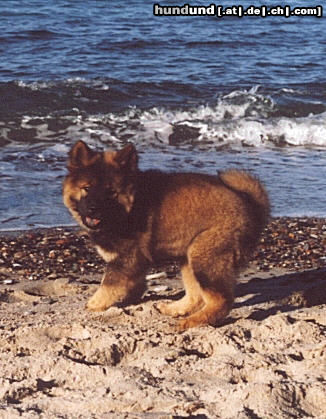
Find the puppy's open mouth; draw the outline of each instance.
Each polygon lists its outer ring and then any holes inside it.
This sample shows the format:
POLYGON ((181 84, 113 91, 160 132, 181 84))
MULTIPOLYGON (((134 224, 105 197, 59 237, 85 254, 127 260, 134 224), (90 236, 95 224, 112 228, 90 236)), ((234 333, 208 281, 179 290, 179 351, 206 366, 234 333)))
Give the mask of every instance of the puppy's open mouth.
POLYGON ((97 229, 99 226, 101 222, 101 220, 96 218, 92 218, 87 216, 85 217, 83 217, 83 222, 86 226, 87 227, 91 229, 97 229))

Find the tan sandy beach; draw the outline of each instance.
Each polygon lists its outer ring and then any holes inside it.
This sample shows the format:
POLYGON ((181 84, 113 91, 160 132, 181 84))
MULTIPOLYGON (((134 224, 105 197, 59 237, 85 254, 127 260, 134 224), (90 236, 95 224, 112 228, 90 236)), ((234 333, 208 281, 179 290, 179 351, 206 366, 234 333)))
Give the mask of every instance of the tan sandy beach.
POLYGON ((2 236, 0 262, 0 418, 7 418, 241 418, 326 418, 326 220, 308 219, 275 219, 266 230, 254 260, 240 278, 234 308, 221 327, 202 327, 180 332, 175 329, 175 320, 161 315, 154 306, 158 300, 178 298, 182 291, 177 266, 170 262, 156 268, 149 274, 166 272, 148 280, 148 290, 139 304, 126 307, 113 307, 100 314, 89 313, 84 309, 88 296, 96 289, 104 265, 75 231, 60 229, 41 232, 37 231, 2 236))

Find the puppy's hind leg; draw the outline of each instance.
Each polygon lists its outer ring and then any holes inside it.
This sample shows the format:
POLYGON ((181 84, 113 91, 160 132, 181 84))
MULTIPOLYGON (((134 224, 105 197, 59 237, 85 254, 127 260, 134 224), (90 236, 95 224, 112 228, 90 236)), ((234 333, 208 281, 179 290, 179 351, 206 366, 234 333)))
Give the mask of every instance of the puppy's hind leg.
POLYGON ((157 304, 158 310, 163 314, 170 315, 174 317, 182 316, 190 314, 200 309, 204 302, 201 296, 201 291, 200 286, 193 273, 192 268, 188 265, 184 265, 181 269, 183 283, 185 288, 185 296, 179 300, 173 302, 165 303, 161 303, 157 304))
POLYGON ((220 290, 208 289, 202 288, 202 296, 204 303, 202 308, 191 315, 179 321, 179 328, 182 330, 203 325, 216 325, 227 316, 230 311, 232 306, 233 296, 226 296, 224 292, 220 290))
POLYGON ((198 284, 203 304, 201 308, 189 316, 179 321, 179 325, 182 330, 192 327, 209 324, 216 325, 227 316, 232 307, 234 296, 235 277, 237 273, 238 252, 237 241, 232 235, 225 237, 222 243, 220 232, 213 230, 209 230, 200 234, 194 241, 188 251, 188 260, 198 284))

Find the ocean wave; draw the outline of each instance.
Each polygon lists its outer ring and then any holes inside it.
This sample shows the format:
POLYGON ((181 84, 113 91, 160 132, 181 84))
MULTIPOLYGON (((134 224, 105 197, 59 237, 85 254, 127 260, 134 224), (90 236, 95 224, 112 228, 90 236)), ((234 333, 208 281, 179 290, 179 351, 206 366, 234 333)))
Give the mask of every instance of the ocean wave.
POLYGON ((120 137, 129 134, 131 140, 144 146, 157 144, 201 146, 203 148, 219 148, 227 146, 250 146, 254 147, 271 146, 315 146, 322 147, 326 146, 326 113, 297 118, 277 117, 264 118, 262 114, 268 114, 273 108, 273 102, 255 100, 237 104, 231 103, 220 99, 216 106, 202 106, 193 110, 173 112, 155 108, 144 112, 137 112, 137 110, 131 110, 123 116, 112 115, 107 118, 118 127, 122 122, 127 122, 120 130, 120 137), (130 127, 127 121, 134 121, 130 127))
MULTIPOLYGON (((11 91, 22 89, 30 93, 20 97, 21 115, 17 112, 15 118, 10 118, 8 113, 0 122, 0 147, 9 143, 24 144, 32 147, 59 142, 67 145, 80 137, 91 143, 115 146, 130 140, 141 147, 156 146, 199 147, 203 149, 218 149, 226 147, 262 147, 313 146, 326 147, 326 107, 318 100, 304 100, 302 92, 298 93, 294 88, 268 95, 259 85, 249 89, 239 89, 217 96, 213 103, 145 107, 134 105, 119 111, 112 111, 114 101, 121 102, 128 99, 130 86, 108 80, 95 80, 72 79, 62 82, 16 82, 12 84, 11 91), (35 93, 44 114, 37 112, 27 112, 25 98, 32 98, 35 93), (49 94, 52 102, 46 103, 49 94), (301 94, 301 108, 298 99, 301 94), (283 93, 282 100, 278 97, 283 93)), ((147 86, 139 86, 143 94, 147 86)), ((8 102, 4 105, 9 110, 8 102)))

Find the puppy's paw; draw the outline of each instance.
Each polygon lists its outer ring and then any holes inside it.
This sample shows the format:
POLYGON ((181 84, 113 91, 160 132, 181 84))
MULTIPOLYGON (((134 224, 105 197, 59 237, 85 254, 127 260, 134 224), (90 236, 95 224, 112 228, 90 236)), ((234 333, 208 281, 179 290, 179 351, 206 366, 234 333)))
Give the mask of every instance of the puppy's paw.
POLYGON ((162 302, 156 304, 156 307, 160 313, 164 315, 168 315, 174 317, 178 317, 179 315, 174 306, 173 303, 169 302, 168 303, 162 302))
POLYGON ((185 296, 179 300, 167 303, 162 302, 157 304, 158 309, 162 314, 169 315, 173 317, 178 317, 188 315, 193 313, 199 310, 203 304, 202 300, 199 296, 193 297, 185 296))
POLYGON ((182 331, 186 330, 190 328, 212 324, 205 310, 199 310, 199 311, 187 317, 178 321, 178 329, 182 331))
POLYGON ((86 306, 86 309, 90 311, 98 312, 100 311, 104 311, 108 308, 113 304, 108 298, 108 294, 104 291, 102 287, 101 286, 89 300, 86 306))
POLYGON ((180 331, 184 331, 190 328, 206 325, 207 325, 207 323, 196 320, 190 318, 191 316, 184 319, 179 320, 177 323, 177 330, 180 331))

